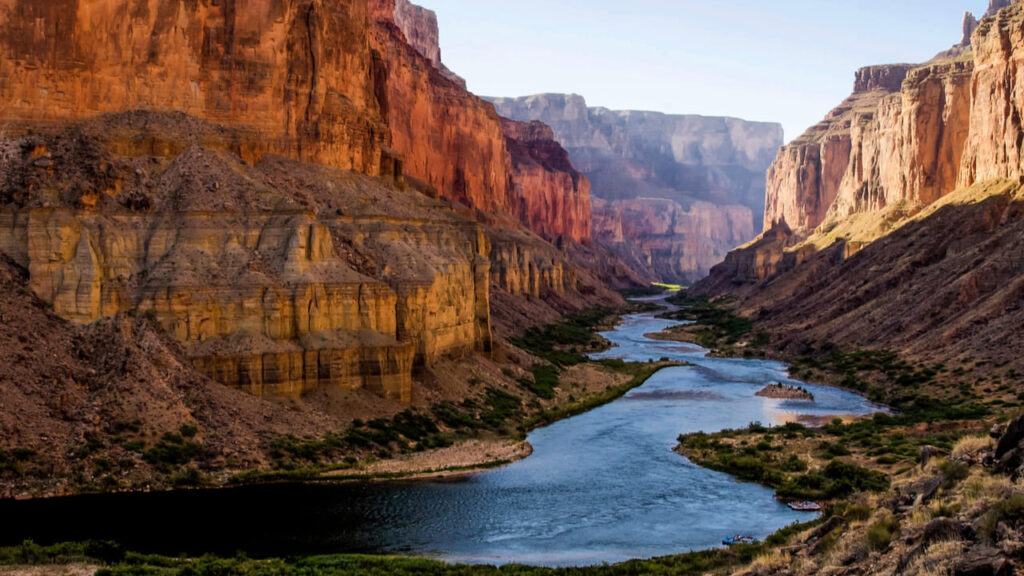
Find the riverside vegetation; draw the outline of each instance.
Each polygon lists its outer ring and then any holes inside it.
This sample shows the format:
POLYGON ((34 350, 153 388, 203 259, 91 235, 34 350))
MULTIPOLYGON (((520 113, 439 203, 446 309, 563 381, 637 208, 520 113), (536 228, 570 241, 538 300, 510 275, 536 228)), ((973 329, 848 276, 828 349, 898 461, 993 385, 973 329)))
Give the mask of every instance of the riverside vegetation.
POLYGON ((790 526, 769 537, 764 543, 690 553, 647 560, 638 560, 612 565, 571 568, 549 568, 519 565, 493 566, 471 565, 455 565, 419 558, 353 555, 335 555, 294 558, 257 559, 241 556, 230 558, 207 556, 200 558, 178 558, 130 552, 111 542, 66 543, 49 546, 42 546, 30 541, 12 547, 0 548, 0 566, 65 566, 76 565, 97 567, 97 576, 281 576, 418 575, 469 576, 611 576, 643 574, 648 575, 698 575, 744 565, 766 553, 774 546, 787 545, 798 533, 819 524, 815 521, 805 524, 790 526))
MULTIPOLYGON (((40 546, 30 542, 0 550, 0 565, 83 565, 98 568, 100 574, 182 575, 247 574, 301 575, 368 574, 524 575, 711 574, 817 574, 853 564, 868 566, 868 574, 902 566, 906 574, 932 574, 935 566, 987 565, 998 567, 1022 552, 1020 532, 1024 527, 1024 484, 1013 477, 1014 472, 985 465, 995 460, 995 442, 959 427, 947 425, 943 410, 907 401, 907 411, 848 422, 835 420, 818 429, 795 423, 771 428, 752 423, 747 429, 681 436, 679 450, 706 465, 724 470, 742 478, 775 486, 782 497, 827 499, 824 517, 786 528, 756 544, 604 566, 556 569, 514 565, 500 567, 452 565, 425 559, 347 555, 260 559, 237 557, 174 558, 133 553, 112 543, 94 542, 40 546)), ((862 375, 892 369, 895 376, 911 372, 889 354, 858 354, 854 362, 832 350, 828 361, 815 366, 838 365, 862 375)), ((996 417, 967 421, 967 428, 980 430, 996 417)), ((546 329, 532 335, 539 350, 546 329)), ((723 308, 711 316, 727 318, 729 311, 723 308)), ((1024 420, 1009 427, 1024 430, 1024 420)))
MULTIPOLYGON (((475 379, 470 382, 471 386, 483 389, 482 395, 458 402, 443 402, 433 405, 428 414, 407 410, 391 420, 379 419, 364 423, 358 420, 343 436, 329 435, 319 439, 276 438, 271 444, 278 459, 275 465, 277 472, 251 474, 234 478, 235 482, 263 481, 277 477, 292 479, 313 476, 329 469, 355 469, 361 461, 354 454, 370 458, 388 458, 394 455, 445 447, 470 438, 508 438, 524 440, 530 430, 582 413, 612 401, 641 385, 656 372, 666 367, 681 365, 672 362, 629 363, 618 360, 589 360, 586 354, 606 349, 609 344, 595 332, 614 327, 621 312, 607 308, 592 308, 565 317, 557 323, 529 329, 522 336, 510 339, 511 344, 529 353, 537 361, 526 370, 527 374, 516 379, 519 390, 506 390, 475 379), (606 372, 622 376, 623 381, 577 398, 574 394, 556 399, 556 394, 562 386, 561 379, 567 369, 588 363, 606 372)), ((656 305, 634 304, 629 311, 636 312, 658 309, 656 305)), ((494 461, 481 467, 503 465, 507 461, 494 461)))
MULTIPOLYGON (((638 386, 667 363, 633 364, 616 361, 591 362, 584 354, 608 346, 595 332, 613 326, 622 310, 594 307, 569 316, 552 325, 532 329, 512 342, 527 353, 517 352, 517 361, 526 367, 507 364, 500 382, 487 382, 475 376, 468 379, 468 395, 460 401, 439 401, 429 405, 411 407, 389 418, 355 419, 348 428, 311 436, 265 434, 260 440, 268 460, 258 469, 227 476, 210 471, 206 465, 208 431, 193 425, 184 425, 175 431, 157 435, 140 421, 111 423, 108 435, 89 435, 71 457, 90 463, 95 478, 77 477, 75 492, 108 492, 127 488, 117 478, 143 461, 159 474, 148 486, 156 489, 205 487, 296 480, 315 480, 330 471, 333 479, 400 476, 404 474, 374 474, 363 471, 367 464, 447 447, 468 440, 523 440, 529 430, 604 404, 638 386), (563 384, 567 370, 590 365, 602 382, 582 388, 563 384)), ((12 479, 24 476, 40 465, 33 450, 17 448, 0 452, 0 479, 12 479)), ((500 458, 479 465, 485 468, 508 463, 500 458)))
MULTIPOLYGON (((409 409, 388 420, 356 421, 344 434, 328 434, 320 438, 279 437, 270 440, 273 470, 244 473, 231 478, 232 483, 254 483, 278 480, 316 480, 326 472, 333 471, 332 480, 365 478, 358 468, 368 461, 445 447, 470 439, 505 438, 524 440, 530 430, 579 414, 612 401, 641 385, 657 371, 679 363, 628 363, 616 360, 590 361, 585 354, 606 348, 608 343, 595 334, 597 330, 614 326, 619 318, 616 310, 595 307, 567 316, 557 323, 530 329, 522 336, 510 340, 537 360, 527 371, 527 375, 517 378, 519 390, 508 390, 474 379, 469 383, 478 393, 459 402, 445 401, 432 405, 428 413, 409 409), (621 383, 613 384, 579 398, 572 394, 556 399, 565 369, 589 363, 603 371, 617 375, 621 383)), ((508 464, 504 459, 479 465, 484 468, 508 464)), ((390 477, 404 474, 375 475, 390 477)))
MULTIPOLYGON (((952 366, 917 362, 891 350, 845 349, 833 344, 805 345, 799 350, 773 348, 770 336, 733 311, 731 299, 693 299, 682 293, 673 301, 684 308, 670 315, 694 324, 670 329, 664 338, 695 341, 717 354, 775 358, 790 362, 792 376, 853 390, 891 407, 893 411, 853 420, 834 419, 817 428, 795 422, 772 428, 753 422, 747 429, 680 435, 677 451, 701 465, 775 488, 780 498, 791 500, 813 499, 826 503, 826 524, 800 534, 796 544, 760 555, 744 569, 746 574, 816 574, 854 565, 869 573, 942 574, 1010 574, 1024 557, 1021 532, 1024 527, 1024 480, 1019 460, 997 452, 993 440, 984 436, 991 428, 998 439, 999 424, 1021 413, 1024 394, 1015 392, 1016 372, 967 358, 952 366)), ((1011 435, 1024 428, 1024 420, 1018 419, 999 443, 1012 453, 1024 440, 1011 435)))

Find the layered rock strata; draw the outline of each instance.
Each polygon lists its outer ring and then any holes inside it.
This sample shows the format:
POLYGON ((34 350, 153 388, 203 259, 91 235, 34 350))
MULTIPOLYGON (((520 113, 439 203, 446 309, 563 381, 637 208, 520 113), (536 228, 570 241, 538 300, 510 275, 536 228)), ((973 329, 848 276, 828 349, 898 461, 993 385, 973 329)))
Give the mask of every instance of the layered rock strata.
POLYGON ((250 164, 269 154, 400 180, 405 173, 414 185, 513 225, 517 219, 522 198, 546 193, 513 181, 500 119, 491 105, 467 92, 463 83, 440 63, 436 15, 403 0, 375 0, 325 3, 309 0, 287 3, 261 0, 240 5, 237 0, 185 2, 161 0, 141 4, 120 0, 94 4, 80 0, 46 4, 27 0, 2 0, 0 12, 0 121, 64 121, 129 110, 178 111, 233 128, 230 147, 250 164))
POLYGON ((650 279, 689 281, 703 276, 711 265, 720 261, 735 243, 734 236, 742 242, 753 237, 763 213, 764 172, 782 141, 782 131, 779 125, 747 122, 734 119, 668 115, 646 112, 618 112, 600 108, 588 108, 584 99, 575 95, 546 94, 514 99, 493 99, 501 115, 520 121, 541 121, 553 127, 556 139, 568 150, 573 164, 591 180, 593 197, 613 203, 618 208, 608 211, 593 210, 593 237, 650 279), (674 214, 690 214, 695 203, 702 203, 697 212, 721 211, 712 218, 754 222, 748 230, 740 225, 723 233, 729 240, 702 236, 699 229, 687 229, 685 235, 663 236, 659 233, 647 237, 643 221, 615 222, 620 215, 644 214, 652 203, 650 199, 668 200, 674 214), (639 231, 640 236, 621 242, 614 231, 623 228, 639 231), (712 246, 711 255, 687 252, 697 245, 712 246), (746 210, 750 218, 733 218, 736 212, 746 210))
POLYGON ((591 206, 589 181, 574 168, 565 149, 555 140, 553 130, 541 122, 524 123, 503 119, 503 130, 512 163, 512 172, 520 205, 518 209, 519 217, 530 229, 544 237, 552 238, 563 236, 577 242, 585 242, 591 238, 591 206))
POLYGON ((650 279, 675 279, 690 283, 700 279, 715 265, 721 262, 731 247, 744 243, 753 236, 753 224, 751 212, 743 206, 733 205, 721 206, 701 201, 693 202, 688 209, 671 200, 650 198, 638 198, 629 200, 606 201, 598 199, 593 200, 593 225, 595 238, 635 269, 647 271, 650 279))
POLYGON ((1020 105, 1012 78, 1022 39, 1016 25, 1022 20, 1021 7, 996 1, 981 24, 971 24, 973 52, 966 53, 953 51, 922 66, 897 65, 865 68, 857 73, 854 94, 818 125, 781 150, 769 173, 765 229, 783 223, 803 237, 824 223, 831 224, 856 213, 875 211, 903 202, 917 206, 928 205, 958 188, 995 178, 1020 176, 1022 161, 1018 136, 1022 131, 1015 111, 1020 105))
POLYGON ((440 357, 490 349, 489 290, 490 281, 489 242, 480 226, 411 191, 393 189, 356 175, 269 157, 252 168, 233 155, 203 147, 201 142, 178 144, 185 151, 161 156, 128 153, 140 142, 189 137, 201 129, 218 136, 219 127, 191 124, 183 127, 179 116, 133 114, 102 118, 53 137, 27 136, 7 141, 3 160, 4 190, 19 192, 6 199, 0 217, 0 249, 28 271, 33 291, 63 317, 84 324, 125 312, 150 315, 170 334, 183 343, 198 366, 215 380, 259 394, 294 397, 323 386, 370 389, 385 397, 408 401, 413 368, 434 363, 440 357), (84 165, 92 166, 102 174, 82 174, 84 165))
POLYGON ((909 70, 898 92, 857 93, 823 123, 781 153, 770 174, 768 223, 776 223, 760 239, 731 253, 693 292, 706 295, 730 294, 742 297, 742 309, 779 337, 780 346, 825 346, 831 343, 898 350, 923 358, 981 357, 998 366, 1018 361, 1019 338, 1006 336, 1019 332, 1023 299, 1020 236, 1023 199, 1018 181, 1024 174, 1020 145, 1024 135, 1020 120, 1024 88, 1014 79, 1023 44, 1024 5, 1012 4, 984 19, 974 32, 972 56, 937 61, 909 70), (819 162, 824 150, 830 150, 830 163, 819 162))

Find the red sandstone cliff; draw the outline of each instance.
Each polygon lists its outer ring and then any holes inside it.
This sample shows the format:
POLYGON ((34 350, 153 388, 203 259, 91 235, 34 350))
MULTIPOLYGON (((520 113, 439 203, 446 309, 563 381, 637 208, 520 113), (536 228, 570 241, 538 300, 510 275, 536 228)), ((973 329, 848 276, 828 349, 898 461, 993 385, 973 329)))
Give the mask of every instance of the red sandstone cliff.
MULTIPOLYGON (((404 172, 442 196, 510 222, 520 214, 521 196, 548 193, 513 181, 500 119, 491 105, 472 95, 440 62, 435 15, 405 1, 381 0, 324 3, 308 0, 285 4, 269 0, 256 0, 241 7, 236 0, 187 2, 161 0, 130 6, 127 0, 100 3, 0 0, 3 50, 0 67, 0 120, 17 122, 83 119, 101 113, 136 109, 180 111, 236 129, 228 147, 252 163, 270 153, 375 175, 400 176, 404 172)), ((583 205, 572 208, 574 213, 586 212, 583 205)), ((539 223, 537 214, 526 220, 539 223)))
POLYGON ((954 59, 917 67, 903 65, 865 68, 858 72, 855 93, 821 123, 781 150, 776 161, 769 170, 765 224, 767 229, 784 222, 799 234, 807 234, 830 218, 841 219, 854 213, 881 209, 902 202, 927 204, 954 190, 958 182, 959 159, 968 135, 972 65, 969 60, 954 59))
POLYGON ((591 209, 589 181, 573 167, 565 150, 554 138, 553 129, 540 122, 525 123, 502 119, 503 129, 512 162, 513 179, 520 202, 519 217, 530 229, 546 237, 564 236, 578 242, 588 241, 591 235, 591 209))
MULTIPOLYGON (((151 111, 112 131, 100 144, 101 168, 145 156, 173 161, 175 169, 151 177, 170 181, 179 178, 204 187, 214 177, 189 164, 224 164, 201 150, 223 151, 259 167, 283 157, 400 180, 405 173, 416 188, 438 194, 462 216, 516 229, 520 217, 543 233, 583 239, 590 228, 586 183, 552 147, 531 140, 533 164, 516 183, 500 120, 492 105, 474 96, 439 70, 435 23, 428 12, 400 1, 278 3, 269 0, 239 5, 236 0, 185 2, 175 0, 41 3, 25 0, 0 2, 0 119, 10 122, 6 136, 19 137, 49 125, 133 109, 151 111), (185 112, 191 116, 168 121, 159 111, 185 112), (182 126, 195 126, 196 132, 181 134, 182 126)), ((198 208, 163 200, 162 209, 182 211, 179 224, 142 218, 110 225, 116 235, 73 211, 98 209, 107 218, 107 197, 120 195, 131 182, 119 173, 83 175, 57 204, 67 209, 44 214, 21 204, 56 174, 52 171, 4 201, 9 224, 0 240, 1 250, 28 269, 34 291, 63 317, 86 323, 131 309, 154 310, 166 330, 196 347, 190 352, 212 377, 253 390, 297 394, 318 386, 310 351, 353 350, 333 364, 350 366, 336 378, 334 368, 319 370, 326 380, 356 387, 369 375, 386 397, 407 398, 412 365, 430 365, 440 356, 490 348, 488 277, 512 295, 577 294, 576 272, 560 252, 529 233, 502 237, 493 253, 482 230, 446 236, 435 229, 434 207, 422 206, 411 238, 381 222, 358 219, 346 233, 333 229, 318 216, 291 215, 313 201, 307 197, 280 204, 291 220, 278 218, 271 207, 237 226, 216 230, 219 216, 194 217, 193 213, 242 208, 215 186, 198 208), (236 291, 185 283, 170 262, 195 271, 188 254, 201 248, 214 256, 202 261, 215 271, 236 243, 255 251, 251 235, 257 234, 283 265, 278 275, 257 278, 245 273, 229 283, 236 291), (374 243, 375 282, 340 264, 337 239, 348 234, 361 239, 379 233, 390 240, 374 243), (154 258, 165 262, 163 293, 140 294, 109 279, 124 274, 157 275, 150 267, 154 258), (211 364, 202 358, 229 357, 208 340, 238 338, 255 336, 249 355, 211 364), (387 350, 379 369, 359 348, 387 350), (381 374, 395 375, 394 382, 381 384, 381 374), (145 235, 163 229, 154 240, 145 235)), ((46 141, 30 158, 13 149, 5 158, 5 170, 35 175, 24 163, 53 164, 46 141)), ((135 181, 136 200, 147 210, 160 194, 135 181)))
POLYGON ((0 5, 0 79, 0 121, 47 121, 83 119, 100 113, 139 109, 180 111, 222 124, 247 128, 232 144, 251 161, 269 152, 375 175, 390 168, 382 158, 387 130, 380 113, 385 64, 370 50, 365 2, 336 2, 253 0, 242 4, 235 0, 188 2, 165 0, 149 2, 64 0, 56 2, 29 0, 1 0, 0 5))
POLYGON ((493 107, 442 75, 433 62, 410 45, 394 20, 395 0, 368 0, 373 27, 371 41, 386 62, 385 111, 391 146, 402 157, 405 174, 435 189, 443 196, 473 208, 497 215, 515 215, 517 202, 510 176, 509 163, 500 120, 493 107))

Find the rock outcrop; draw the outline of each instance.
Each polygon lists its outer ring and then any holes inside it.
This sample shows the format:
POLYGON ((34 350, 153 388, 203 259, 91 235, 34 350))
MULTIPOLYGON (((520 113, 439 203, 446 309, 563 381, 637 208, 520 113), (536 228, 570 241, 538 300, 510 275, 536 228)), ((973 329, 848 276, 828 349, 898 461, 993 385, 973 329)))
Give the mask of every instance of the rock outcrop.
POLYGON ((975 26, 968 19, 973 37, 973 52, 951 51, 924 65, 874 66, 857 71, 854 94, 827 116, 825 120, 782 149, 769 171, 765 229, 783 223, 804 237, 823 224, 833 225, 852 214, 875 211, 903 202, 913 206, 928 205, 956 189, 994 178, 1017 177, 1021 174, 1020 130, 1014 109, 1020 105, 1016 90, 1005 84, 1012 77, 1022 38, 1017 29, 1022 16, 1020 7, 994 1, 985 20, 975 26))
POLYGON ((465 80, 460 77, 445 66, 441 57, 439 28, 436 12, 411 3, 406 0, 395 0, 394 21, 405 37, 410 46, 430 61, 432 65, 446 77, 465 89, 466 85, 465 80))
POLYGON ((433 364, 440 357, 490 350, 489 289, 490 279, 489 242, 480 226, 413 192, 389 188, 365 177, 269 156, 252 168, 236 156, 206 147, 205 138, 218 139, 226 129, 178 115, 138 113, 103 117, 50 136, 25 136, 7 140, 2 162, 3 190, 14 191, 0 213, 0 250, 29 271, 31 289, 60 316, 84 324, 126 312, 148 315, 181 343, 204 373, 221 382, 259 395, 298 396, 323 386, 370 389, 387 398, 408 401, 413 367, 433 364), (172 152, 153 155, 148 144, 155 139, 176 143, 172 152))
POLYGON ((676 116, 647 112, 618 112, 600 108, 588 108, 584 99, 575 95, 546 94, 515 99, 492 99, 501 114, 518 121, 541 121, 553 127, 555 137, 569 152, 573 164, 591 180, 593 197, 613 203, 617 207, 608 212, 594 211, 594 238, 651 279, 690 281, 703 276, 736 242, 730 238, 735 235, 742 242, 752 238, 763 213, 764 172, 782 141, 782 128, 775 124, 745 122, 737 119, 676 116), (686 238, 655 234, 648 238, 642 221, 613 222, 619 215, 643 215, 651 204, 647 199, 668 200, 672 205, 672 214, 689 214, 695 201, 704 203, 697 212, 721 211, 712 217, 724 221, 753 221, 752 230, 738 226, 723 233, 731 240, 700 236, 701 230, 687 229, 686 238), (640 232, 626 243, 618 241, 614 230, 620 227, 640 232), (712 255, 687 252, 697 246, 713 246, 712 255), (734 218, 735 212, 748 210, 749 218, 734 218), (670 259, 661 263, 662 255, 670 259))
POLYGON ((103 113, 138 109, 179 111, 237 129, 235 146, 252 162, 269 152, 373 175, 388 173, 392 162, 386 149, 387 128, 382 120, 384 64, 370 49, 366 2, 278 2, 274 0, 253 0, 240 7, 237 0, 182 2, 167 0, 140 3, 118 0, 108 2, 4 0, 0 4, 0 79, 0 121, 50 121, 82 119, 103 113))
MULTIPOLYGON (((60 316, 84 324, 128 312, 152 315, 204 372, 218 381, 262 395, 298 396, 320 387, 371 389, 388 398, 408 401, 411 373, 444 357, 491 349, 489 284, 515 297, 558 296, 561 305, 583 302, 576 271, 563 252, 521 229, 519 219, 548 238, 586 241, 590 230, 588 185, 544 129, 515 132, 513 158, 494 107, 468 92, 440 63, 436 15, 402 0, 342 3, 257 1, 242 8, 235 0, 136 4, 119 0, 98 4, 72 0, 57 5, 11 0, 0 2, 0 120, 5 122, 0 250, 28 269, 32 290, 60 316), (360 173, 386 181, 359 180, 360 173), (417 195, 407 184, 440 202, 417 195), (69 133, 55 127, 72 122, 69 133)), ((591 295, 608 302, 611 294, 585 283, 591 295)))
POLYGON ((576 242, 587 242, 591 236, 591 209, 589 181, 574 168, 565 149, 555 140, 552 128, 540 122, 524 123, 503 119, 503 131, 511 158, 513 179, 520 204, 518 211, 520 220, 536 233, 549 238, 564 236, 576 242))
POLYGON ((695 201, 687 209, 672 200, 651 198, 608 201, 593 199, 593 226, 595 239, 636 270, 646 271, 650 279, 671 279, 689 282, 699 280, 715 265, 721 262, 730 249, 749 240, 753 235, 753 224, 751 212, 743 206, 733 205, 720 206, 704 201, 695 201))
MULTIPOLYGON (((856 93, 826 120, 782 151, 769 176, 767 231, 760 239, 736 250, 694 292, 709 295, 729 293, 743 297, 743 309, 779 335, 783 346, 839 344, 899 350, 913 356, 941 361, 961 355, 990 359, 995 364, 1013 362, 1019 339, 997 337, 993 329, 1018 333, 1024 281, 1020 264, 1021 191, 1017 181, 1024 175, 1021 117, 1023 87, 1016 79, 1016 64, 1024 49, 1024 5, 1011 4, 983 20, 974 32, 972 56, 931 62, 908 70, 899 91, 890 94, 888 81, 873 91, 856 93)), ((892 76, 867 73, 859 78, 892 76)))
POLYGON ((266 0, 240 6, 236 0, 184 2, 161 0, 140 4, 119 0, 97 4, 76 0, 58 3, 6 0, 0 3, 3 50, 0 57, 0 122, 48 122, 81 120, 98 114, 131 110, 178 111, 231 128, 231 140, 222 144, 253 165, 268 153, 401 181, 405 175, 413 186, 487 214, 487 220, 514 224, 522 205, 516 191, 530 188, 514 183, 500 119, 492 105, 467 92, 463 83, 440 63, 436 15, 402 0, 374 0, 342 3, 305 0, 287 4, 266 0))
POLYGON ((1008 177, 1017 178, 1024 174, 1024 131, 1021 120, 1024 98, 1021 93, 1022 80, 1017 78, 1018 60, 1024 53, 1024 35, 1020 28, 1024 18, 1024 6, 1016 4, 999 12, 997 16, 983 20, 974 35, 974 51, 973 100, 970 108, 968 137, 961 161, 958 183, 962 186, 992 178, 1008 177))
POLYGON ((390 146, 401 156, 404 173, 448 199, 491 214, 513 216, 516 212, 516 200, 510 177, 509 158, 505 148, 500 119, 492 106, 443 76, 430 60, 408 44, 402 31, 394 22, 395 0, 369 0, 373 30, 370 41, 383 60, 386 80, 382 88, 390 146))

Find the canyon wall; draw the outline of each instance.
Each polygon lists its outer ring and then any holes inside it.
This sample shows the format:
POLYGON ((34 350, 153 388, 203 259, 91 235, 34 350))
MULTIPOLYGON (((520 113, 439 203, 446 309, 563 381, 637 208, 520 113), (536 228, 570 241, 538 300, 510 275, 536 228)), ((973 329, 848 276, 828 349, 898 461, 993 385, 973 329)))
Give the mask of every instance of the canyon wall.
POLYGON ((540 121, 552 126, 556 139, 568 150, 573 164, 590 179, 593 198, 608 201, 596 204, 593 213, 593 238, 649 278, 684 282, 699 279, 735 245, 753 238, 763 213, 764 173, 782 142, 782 129, 776 124, 753 123, 734 119, 668 115, 648 112, 621 112, 589 107, 581 96, 549 94, 513 99, 492 99, 501 114, 518 121, 540 121), (656 232, 647 230, 642 220, 620 221, 622 217, 645 217, 656 203, 654 199, 666 200, 672 206, 665 218, 673 218, 677 224, 656 227, 656 232), (725 224, 727 229, 709 234, 698 224, 711 219, 725 224), (698 223, 697 227, 686 228, 688 222, 698 223))
POLYGON ((959 160, 964 148, 970 122, 972 62, 961 57, 920 66, 898 65, 869 67, 858 71, 853 95, 827 116, 825 120, 782 149, 769 171, 766 205, 765 228, 769 229, 783 223, 799 234, 806 235, 828 220, 837 221, 855 213, 882 209, 899 203, 928 204, 954 190, 958 184, 959 160))
POLYGON ((993 178, 1019 178, 1024 172, 1024 130, 1021 119, 1024 108, 1023 82, 1018 76, 1020 58, 1024 55, 1024 32, 1020 29, 1024 18, 1024 7, 1017 4, 1003 10, 994 18, 987 18, 980 23, 973 37, 974 53, 973 99, 969 117, 970 130, 960 166, 959 184, 963 186, 993 178))
POLYGON ((515 185, 500 119, 492 105, 466 91, 464 83, 440 63, 436 15, 404 0, 338 2, 258 0, 241 5, 236 0, 184 2, 176 0, 86 2, 79 0, 40 3, 29 0, 0 0, 0 79, 0 122, 47 122, 84 119, 97 114, 129 110, 178 111, 233 128, 230 148, 252 164, 270 153, 370 175, 401 179, 404 173, 415 187, 479 210, 491 220, 515 224, 523 198, 547 193, 528 182, 515 185))
POLYGON ((1015 178, 1021 175, 1020 114, 1020 90, 1016 83, 1016 63, 1021 44, 1021 7, 1007 0, 994 0, 980 23, 969 13, 965 18, 965 36, 959 45, 922 65, 893 65, 868 67, 856 72, 854 93, 820 123, 782 149, 769 171, 764 229, 783 223, 802 238, 823 224, 832 225, 853 214, 876 211, 902 203, 912 206, 929 205, 956 189, 994 178, 1015 178))
POLYGON ((5 141, 0 171, 6 196, 0 214, 0 250, 28 271, 31 289, 60 316, 82 324, 124 313, 148 315, 182 344, 197 366, 211 378, 262 396, 299 396, 321 387, 364 388, 390 399, 409 401, 413 368, 432 365, 441 357, 489 351, 491 344, 489 308, 490 245, 480 225, 417 193, 388 187, 363 176, 270 156, 253 167, 229 152, 203 147, 204 133, 219 139, 225 129, 173 114, 136 113, 103 117, 51 135, 26 135, 5 141), (153 156, 149 143, 155 138, 177 143, 173 151, 153 156))
MULTIPOLYGON (((946 240, 975 233, 979 245, 999 246, 993 239, 1007 236, 1004 224, 1016 226, 1020 191, 1006 186, 1024 176, 1022 112, 1024 87, 1017 79, 1017 62, 1024 54, 1024 4, 994 1, 988 15, 973 28, 967 51, 947 51, 924 65, 872 67, 857 73, 855 93, 821 123, 781 150, 769 173, 766 231, 757 241, 734 251, 695 291, 704 294, 738 293, 768 311, 776 304, 800 309, 790 294, 809 296, 801 287, 827 282, 868 282, 868 276, 844 280, 842 270, 864 270, 863 257, 895 268, 885 289, 911 291, 920 290, 914 279, 923 274, 938 274, 936 263, 957 261, 966 282, 975 277, 961 259, 968 245, 946 240), (911 229, 934 239, 929 245, 915 246, 911 229), (902 245, 904 260, 880 247, 902 245)), ((977 256, 976 261, 1004 262, 991 276, 1009 286, 1017 283, 1014 257, 996 253, 977 256)), ((855 289, 857 296, 840 302, 845 308, 836 315, 850 313, 850 308, 880 302, 882 294, 855 289)), ((997 295, 991 278, 983 291, 997 295)), ((934 315, 950 303, 945 301, 927 313, 934 315)), ((1004 305, 1015 307, 1013 296, 1004 305)))
POLYGON ((87 2, 83 0, 40 2, 33 0, 1 0, 0 11, 0 121, 51 121, 83 119, 100 113, 139 109, 179 111, 226 125, 250 129, 236 133, 240 144, 254 160, 269 152, 373 175, 388 171, 391 164, 385 145, 387 130, 381 116, 381 88, 385 80, 383 62, 370 51, 365 2, 336 2, 253 0, 242 4, 235 0, 185 2, 169 0, 87 2))
POLYGON ((709 202, 695 201, 687 209, 672 200, 655 198, 639 198, 628 200, 594 200, 593 223, 595 237, 634 269, 648 271, 649 278, 695 281, 723 259, 729 249, 750 240, 753 234, 753 224, 751 212, 743 206, 733 205, 719 206, 709 202))
POLYGON ((574 168, 565 149, 555 140, 553 130, 541 122, 526 123, 503 119, 503 131, 511 158, 513 178, 520 203, 518 211, 520 220, 536 233, 549 238, 564 236, 578 242, 585 242, 591 238, 591 217, 590 182, 574 168))
POLYGON ((126 313, 152 315, 208 376, 259 395, 298 396, 323 387, 370 389, 387 398, 408 401, 412 372, 445 357, 491 350, 490 285, 512 296, 586 305, 581 286, 606 303, 616 299, 590 283, 582 283, 565 253, 522 229, 520 221, 551 240, 587 241, 590 231, 588 185, 549 134, 540 128, 505 133, 494 106, 472 95, 440 62, 436 15, 402 0, 258 2, 170 0, 38 3, 25 0, 0 0, 0 120, 5 120, 0 250, 29 271, 31 289, 61 317, 83 324, 126 313))
POLYGON ((438 192, 441 196, 496 216, 512 216, 516 214, 517 201, 510 175, 509 159, 499 117, 492 106, 445 77, 430 59, 408 43, 403 32, 394 22, 395 0, 369 0, 373 30, 370 43, 382 56, 386 67, 385 110, 390 145, 402 158, 404 173, 438 192))

